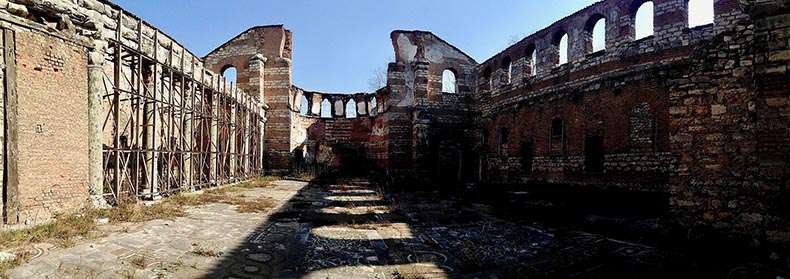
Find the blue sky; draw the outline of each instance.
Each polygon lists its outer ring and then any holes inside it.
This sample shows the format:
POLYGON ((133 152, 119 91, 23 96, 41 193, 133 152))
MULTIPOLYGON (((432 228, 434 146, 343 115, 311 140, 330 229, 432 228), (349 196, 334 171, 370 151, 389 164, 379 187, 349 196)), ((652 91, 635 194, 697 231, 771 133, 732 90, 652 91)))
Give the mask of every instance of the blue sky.
MULTIPOLYGON (((486 1, 476 0, 397 0, 347 0, 327 1, 289 0, 285 1, 249 0, 112 0, 116 3, 173 37, 197 55, 202 56, 233 37, 253 26, 283 24, 294 33, 293 84, 309 90, 350 93, 371 91, 367 82, 377 69, 385 69, 388 62, 394 57, 389 34, 393 29, 430 31, 464 51, 480 63, 507 47, 514 37, 528 35, 594 2, 589 0, 557 0, 553 1, 519 0, 486 1)), ((694 0, 691 2, 708 2, 713 0, 694 0)))

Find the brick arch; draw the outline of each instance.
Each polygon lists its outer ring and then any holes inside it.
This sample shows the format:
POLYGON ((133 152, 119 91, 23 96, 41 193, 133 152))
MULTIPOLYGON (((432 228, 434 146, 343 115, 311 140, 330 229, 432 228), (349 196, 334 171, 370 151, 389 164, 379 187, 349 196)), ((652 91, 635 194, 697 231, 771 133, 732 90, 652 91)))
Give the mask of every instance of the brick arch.
POLYGON ((524 66, 524 76, 528 77, 536 74, 537 70, 537 48, 535 43, 530 43, 525 47, 524 52, 525 65, 524 66))
POLYGON ((565 53, 566 57, 566 63, 570 61, 570 56, 571 58, 570 52, 571 48, 570 45, 572 41, 569 34, 566 30, 561 28, 553 33, 551 40, 551 46, 554 48, 551 54, 551 58, 552 66, 557 66, 561 64, 561 51, 564 49, 561 45, 562 37, 567 36, 566 46, 564 48, 565 53))
MULTIPOLYGON (((610 41, 606 36, 608 35, 606 31, 609 25, 608 19, 601 13, 595 13, 590 16, 585 23, 583 31, 583 35, 584 51, 587 54, 594 52, 594 40, 595 42, 594 31, 595 27, 601 19, 603 20, 605 25, 604 26, 604 42, 610 41)), ((607 48, 606 43, 604 49, 607 48)))

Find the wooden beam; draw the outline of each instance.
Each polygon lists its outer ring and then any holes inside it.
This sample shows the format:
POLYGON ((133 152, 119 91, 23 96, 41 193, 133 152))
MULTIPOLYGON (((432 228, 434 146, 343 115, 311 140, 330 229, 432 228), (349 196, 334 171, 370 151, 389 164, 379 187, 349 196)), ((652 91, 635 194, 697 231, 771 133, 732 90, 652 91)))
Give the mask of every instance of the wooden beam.
POLYGON ((3 29, 4 58, 6 66, 5 80, 5 103, 6 107, 5 128, 5 144, 6 152, 5 156, 4 199, 5 213, 4 217, 6 224, 18 224, 20 220, 18 210, 19 206, 18 195, 19 180, 18 159, 18 124, 17 120, 18 112, 18 103, 16 87, 16 74, 14 34, 13 30, 3 29))

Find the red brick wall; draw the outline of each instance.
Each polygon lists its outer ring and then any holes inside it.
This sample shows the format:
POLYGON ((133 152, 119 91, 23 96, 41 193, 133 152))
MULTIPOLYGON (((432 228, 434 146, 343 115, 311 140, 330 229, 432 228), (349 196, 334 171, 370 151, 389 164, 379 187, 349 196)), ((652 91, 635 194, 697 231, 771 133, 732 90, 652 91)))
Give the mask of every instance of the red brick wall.
POLYGON ((86 131, 88 126, 87 79, 87 56, 85 47, 56 38, 50 35, 34 31, 18 31, 15 36, 17 73, 19 150, 19 220, 41 220, 51 217, 55 214, 80 209, 88 203, 88 135, 86 131))

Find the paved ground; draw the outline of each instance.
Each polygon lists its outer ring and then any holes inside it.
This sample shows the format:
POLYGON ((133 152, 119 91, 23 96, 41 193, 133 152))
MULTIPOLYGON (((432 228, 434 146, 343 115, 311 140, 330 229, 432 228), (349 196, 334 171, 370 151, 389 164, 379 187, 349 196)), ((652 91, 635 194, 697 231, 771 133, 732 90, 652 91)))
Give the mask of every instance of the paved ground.
POLYGON ((605 238, 593 234, 545 228, 535 224, 519 224, 503 221, 491 216, 489 207, 436 196, 429 193, 393 195, 383 194, 374 184, 358 183, 316 185, 292 181, 276 181, 272 187, 247 190, 241 194, 251 198, 266 196, 278 200, 278 207, 267 213, 245 214, 236 212, 234 205, 214 204, 190 208, 188 216, 172 220, 157 220, 144 223, 100 226, 110 234, 105 238, 83 241, 71 248, 58 250, 47 244, 38 244, 35 258, 28 264, 7 272, 10 278, 391 278, 609 278, 613 277, 658 278, 672 275, 665 271, 678 268, 670 265, 672 256, 649 247, 605 238))

